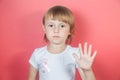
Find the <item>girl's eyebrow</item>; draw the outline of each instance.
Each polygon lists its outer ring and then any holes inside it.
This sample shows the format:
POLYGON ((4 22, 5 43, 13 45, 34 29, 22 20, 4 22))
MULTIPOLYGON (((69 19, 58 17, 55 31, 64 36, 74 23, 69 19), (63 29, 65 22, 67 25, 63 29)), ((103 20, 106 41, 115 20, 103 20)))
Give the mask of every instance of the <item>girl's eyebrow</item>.
POLYGON ((50 24, 52 23, 53 25, 53 22, 49 21, 45 23, 50 24))

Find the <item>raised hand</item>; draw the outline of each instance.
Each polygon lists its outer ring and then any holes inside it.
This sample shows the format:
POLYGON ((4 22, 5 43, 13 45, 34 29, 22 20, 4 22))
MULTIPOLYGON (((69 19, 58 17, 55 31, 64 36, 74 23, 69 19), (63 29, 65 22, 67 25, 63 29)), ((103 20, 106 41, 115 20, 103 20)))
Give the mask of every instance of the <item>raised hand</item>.
POLYGON ((97 53, 97 51, 94 51, 92 54, 92 45, 87 46, 87 42, 86 44, 85 42, 84 47, 82 50, 82 46, 83 45, 79 44, 80 55, 80 59, 76 54, 73 54, 74 57, 78 65, 78 69, 90 70, 93 63, 95 57, 97 53))

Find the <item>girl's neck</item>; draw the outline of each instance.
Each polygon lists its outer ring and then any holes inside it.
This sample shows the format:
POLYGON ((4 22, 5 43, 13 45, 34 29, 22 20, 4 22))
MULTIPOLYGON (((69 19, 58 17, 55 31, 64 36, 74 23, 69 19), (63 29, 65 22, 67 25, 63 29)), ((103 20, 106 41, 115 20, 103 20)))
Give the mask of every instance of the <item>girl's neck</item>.
POLYGON ((66 49, 66 44, 48 44, 47 49, 50 53, 57 54, 61 53, 62 52, 66 49))

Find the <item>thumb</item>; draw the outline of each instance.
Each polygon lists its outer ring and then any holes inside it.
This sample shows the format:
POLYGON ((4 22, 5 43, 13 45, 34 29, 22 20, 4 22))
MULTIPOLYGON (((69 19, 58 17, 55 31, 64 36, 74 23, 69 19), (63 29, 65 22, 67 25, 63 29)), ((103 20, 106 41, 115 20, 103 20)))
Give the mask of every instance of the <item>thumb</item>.
POLYGON ((78 64, 79 62, 79 58, 74 52, 73 56, 75 59, 78 64))

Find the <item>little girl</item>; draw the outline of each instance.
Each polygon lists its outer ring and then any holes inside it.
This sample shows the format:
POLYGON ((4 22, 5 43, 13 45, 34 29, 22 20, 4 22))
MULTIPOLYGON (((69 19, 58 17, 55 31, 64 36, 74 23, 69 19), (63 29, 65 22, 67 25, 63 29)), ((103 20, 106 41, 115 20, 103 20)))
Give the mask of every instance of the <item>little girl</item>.
POLYGON ((74 80, 75 76, 75 72, 76 68, 77 68, 82 79, 83 80, 95 80, 95 77, 91 67, 97 52, 98 51, 94 51, 94 53, 90 53, 92 52, 92 45, 89 45, 88 47, 87 43, 84 44, 84 48, 83 50, 81 44, 79 44, 78 48, 73 47, 67 44, 71 42, 73 31, 74 33, 74 17, 71 11, 67 8, 63 6, 55 6, 51 8, 45 13, 45 14, 43 18, 43 25, 44 25, 43 29, 45 33, 45 35, 44 37, 47 42, 47 45, 43 47, 35 49, 29 61, 30 63, 30 69, 29 76, 28 80, 36 80, 36 77, 39 70, 39 76, 40 76, 39 80, 74 80))

